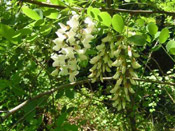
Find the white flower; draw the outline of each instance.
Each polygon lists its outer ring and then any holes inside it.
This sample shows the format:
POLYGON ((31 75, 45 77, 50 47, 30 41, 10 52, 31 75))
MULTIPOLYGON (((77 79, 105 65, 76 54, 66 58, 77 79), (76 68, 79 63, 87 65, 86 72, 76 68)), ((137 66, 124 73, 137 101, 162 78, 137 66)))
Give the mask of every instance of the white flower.
POLYGON ((103 43, 100 45, 96 46, 96 49, 100 51, 104 49, 105 49, 105 44, 103 43))
POLYGON ((76 31, 79 25, 79 20, 78 22, 79 16, 80 15, 74 14, 70 20, 68 22, 67 20, 67 25, 69 25, 72 29, 76 31))
POLYGON ((85 49, 81 49, 77 51, 79 56, 80 60, 87 60, 87 56, 85 54, 86 50, 85 49))
POLYGON ((93 30, 93 28, 87 28, 83 29, 83 33, 86 37, 87 34, 91 34, 93 30))
POLYGON ((66 39, 66 36, 64 35, 60 32, 59 33, 59 29, 57 32, 55 32, 60 40, 62 40, 62 41, 66 39))
POLYGON ((95 24, 90 17, 85 17, 87 18, 83 21, 87 24, 88 24, 88 27, 92 27, 93 28, 95 24))
POLYGON ((63 66, 59 69, 61 70, 59 74, 60 75, 64 75, 62 76, 68 75, 68 69, 66 65, 63 66))
POLYGON ((98 55, 94 57, 90 60, 91 65, 92 64, 94 64, 98 62, 101 57, 98 55))
POLYGON ((65 47, 67 48, 62 48, 62 51, 60 51, 64 54, 66 54, 66 57, 70 58, 74 58, 74 52, 72 47, 65 47))
POLYGON ((112 40, 112 36, 113 35, 109 34, 104 38, 102 40, 102 42, 105 42, 103 43, 108 42, 112 40))
POLYGON ((94 37, 90 34, 86 35, 85 37, 82 41, 83 44, 85 48, 90 48, 92 46, 89 44, 90 42, 94 37))
POLYGON ((60 33, 64 33, 70 28, 62 23, 57 23, 60 25, 61 29, 60 28, 60 33))
POLYGON ((54 60, 54 61, 52 65, 54 66, 52 67, 57 67, 61 65, 65 65, 65 61, 66 57, 63 55, 59 55, 55 54, 50 57, 54 60))
POLYGON ((69 80, 70 82, 74 82, 76 78, 74 77, 80 72, 77 71, 76 71, 69 73, 70 75, 69 76, 69 80))
POLYGON ((68 31, 70 32, 66 32, 66 34, 68 37, 68 39, 67 39, 69 42, 71 44, 75 42, 75 38, 74 38, 76 34, 73 30, 68 31))
POLYGON ((68 68, 72 70, 77 70, 77 63, 76 59, 74 59, 69 61, 68 62, 68 68))
POLYGON ((59 49, 63 47, 63 39, 57 38, 56 39, 52 41, 56 44, 53 48, 53 50, 57 51, 61 50, 59 49))
POLYGON ((52 76, 56 76, 58 73, 58 69, 55 69, 51 74, 52 76))

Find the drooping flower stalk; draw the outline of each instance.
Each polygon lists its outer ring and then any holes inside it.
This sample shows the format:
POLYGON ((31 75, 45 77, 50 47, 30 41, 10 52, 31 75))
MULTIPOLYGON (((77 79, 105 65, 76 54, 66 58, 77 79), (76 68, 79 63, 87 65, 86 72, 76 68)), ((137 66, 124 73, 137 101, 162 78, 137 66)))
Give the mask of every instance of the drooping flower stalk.
POLYGON ((113 106, 116 107, 117 107, 118 110, 125 109, 128 100, 129 103, 130 101, 130 95, 134 93, 136 93, 135 92, 132 87, 134 85, 136 85, 136 81, 132 79, 137 77, 137 75, 134 70, 140 68, 140 66, 137 62, 135 58, 135 56, 137 56, 139 55, 135 53, 131 46, 121 41, 121 42, 117 43, 119 44, 117 50, 113 52, 116 58, 116 59, 112 64, 112 66, 116 67, 116 72, 113 77, 113 78, 117 80, 115 85, 113 89, 110 92, 114 94, 114 97, 111 99, 114 100, 113 106))
POLYGON ((113 50, 113 44, 114 44, 112 40, 113 38, 112 34, 110 32, 106 37, 101 40, 102 43, 100 45, 96 46, 97 52, 98 50, 98 55, 92 58, 90 62, 90 63, 94 65, 93 66, 90 70, 91 74, 90 73, 89 78, 92 78, 92 82, 94 82, 98 79, 100 78, 100 79, 103 83, 103 72, 104 74, 107 70, 107 72, 111 72, 112 62, 111 58, 114 56, 110 55, 114 53, 111 53, 111 50, 113 50))
POLYGON ((78 69, 79 71, 78 61, 84 60, 88 59, 87 58, 85 54, 86 50, 90 48, 91 47, 90 43, 94 37, 92 34, 93 31, 95 27, 95 23, 90 19, 92 18, 87 17, 82 24, 86 25, 84 26, 82 26, 80 21, 80 17, 77 13, 73 12, 72 13, 73 16, 72 16, 68 22, 67 20, 67 25, 62 24, 64 23, 59 23, 60 29, 58 29, 56 33, 58 37, 54 40, 52 41, 56 44, 55 45, 53 48, 54 51, 56 51, 56 53, 53 53, 51 57, 54 61, 52 66, 57 68, 51 73, 54 76, 58 75, 60 76, 64 76, 69 75, 69 81, 71 82, 75 81, 76 76, 79 72, 78 69), (84 27, 86 28, 81 28, 84 27))

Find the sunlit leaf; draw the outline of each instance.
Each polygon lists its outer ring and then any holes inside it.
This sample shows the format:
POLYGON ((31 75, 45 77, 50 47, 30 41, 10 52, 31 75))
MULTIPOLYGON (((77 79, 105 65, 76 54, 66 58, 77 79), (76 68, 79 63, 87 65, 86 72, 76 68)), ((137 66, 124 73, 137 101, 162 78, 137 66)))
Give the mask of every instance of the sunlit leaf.
POLYGON ((35 11, 31 9, 26 6, 23 6, 22 9, 23 13, 30 18, 34 20, 38 20, 41 19, 40 15, 35 11))
POLYGON ((166 48, 167 50, 170 54, 175 55, 175 41, 173 40, 171 40, 167 43, 166 48))
POLYGON ((128 38, 128 40, 134 44, 138 46, 143 46, 146 42, 146 40, 144 36, 140 35, 135 35, 128 38))
POLYGON ((158 29, 157 25, 153 23, 149 23, 147 27, 148 30, 150 34, 154 36, 157 32, 158 30, 158 29))
POLYGON ((169 30, 166 28, 162 29, 162 31, 160 33, 159 37, 159 41, 161 44, 165 42, 166 42, 166 41, 169 37, 169 30))
POLYGON ((124 27, 124 23, 122 17, 119 15, 117 14, 113 16, 112 21, 112 25, 114 29, 115 30, 120 33, 123 31, 124 27))
POLYGON ((101 19, 102 20, 101 23, 104 24, 104 25, 109 27, 111 24, 111 17, 109 13, 105 12, 101 12, 99 15, 99 16, 101 19))

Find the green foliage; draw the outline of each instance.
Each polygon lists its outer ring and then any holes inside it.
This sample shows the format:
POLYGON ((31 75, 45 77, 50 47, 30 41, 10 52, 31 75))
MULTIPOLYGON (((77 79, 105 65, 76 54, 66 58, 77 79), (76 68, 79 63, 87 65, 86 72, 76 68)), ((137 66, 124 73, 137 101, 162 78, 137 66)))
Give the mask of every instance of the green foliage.
POLYGON ((167 51, 171 54, 175 55, 175 41, 174 40, 170 40, 167 44, 166 47, 167 51))
MULTIPOLYGON (((111 77, 117 72, 116 68, 111 66, 110 61, 114 62, 118 57, 125 56, 123 62, 120 66, 119 72, 123 72, 135 65, 141 64, 141 68, 136 71, 138 78, 142 81, 136 81, 136 85, 132 85, 133 90, 137 93, 133 94, 129 93, 132 101, 126 104, 126 108, 119 111, 113 106, 112 95, 110 91, 115 87, 115 81, 104 81, 103 83, 97 80, 94 84, 85 82, 75 86, 68 86, 44 97, 40 97, 31 101, 18 111, 8 117, 0 125, 0 130, 5 131, 9 130, 16 131, 24 130, 24 131, 47 130, 54 131, 103 130, 107 131, 116 130, 128 131, 133 129, 150 131, 173 130, 175 123, 175 106, 173 102, 175 98, 174 86, 167 84, 162 84, 163 82, 170 83, 175 83, 175 79, 174 74, 175 70, 174 65, 175 46, 174 35, 174 22, 173 18, 163 14, 142 14, 138 15, 119 12, 104 10, 107 8, 116 9, 121 8, 127 10, 158 10, 173 11, 175 2, 169 0, 165 2, 152 0, 143 0, 139 1, 135 0, 125 0, 125 2, 118 0, 113 0, 113 3, 107 3, 101 0, 97 1, 59 0, 50 0, 51 4, 65 6, 65 9, 45 7, 15 0, 0 0, 0 99, 0 119, 5 116, 7 112, 23 102, 43 93, 54 89, 69 83, 69 76, 60 76, 52 77, 51 72, 55 69, 51 56, 54 52, 60 55, 63 52, 57 51, 53 51, 54 44, 53 40, 58 37, 56 33, 60 27, 59 23, 66 24, 71 17, 72 11, 76 11, 80 16, 78 29, 86 29, 84 20, 87 16, 93 19, 95 28, 91 35, 94 37, 90 42, 90 48, 86 50, 85 54, 74 54, 76 60, 78 59, 77 64, 79 73, 76 77, 76 81, 87 79, 91 69, 96 63, 99 69, 95 74, 101 73, 103 77, 111 77), (99 55, 101 60, 97 60, 94 65, 90 64, 91 59, 99 55), (81 60, 78 58, 84 55, 88 58, 81 60), (138 64, 134 63, 137 58, 138 64), (149 80, 155 81, 150 84, 149 80), (78 8, 82 8, 81 12, 78 8)), ((79 47, 84 47, 81 43, 85 36, 79 39, 77 35, 74 39, 82 45, 75 46, 68 42, 68 46, 78 50, 79 47)), ((124 82, 129 81, 128 73, 120 75, 124 78, 124 82)), ((70 35, 64 34, 66 38, 64 44, 70 35)), ((37 0, 37 2, 48 2, 45 0, 37 0)), ((79 32, 81 35, 85 32, 79 32)), ((69 60, 65 60, 66 64, 69 60)), ((121 94, 128 92, 121 92, 121 94)))
POLYGON ((157 25, 153 23, 149 23, 147 27, 150 34, 154 36, 154 35, 157 33, 158 29, 157 25))
POLYGON ((108 26, 108 28, 111 24, 111 18, 110 14, 109 14, 106 12, 103 12, 99 13, 99 15, 100 19, 99 17, 100 20, 99 21, 106 26, 108 26))
POLYGON ((124 23, 122 17, 119 15, 117 14, 113 16, 112 21, 112 25, 114 29, 115 30, 120 33, 122 33, 122 32, 124 28, 124 23))
POLYGON ((169 37, 169 30, 166 28, 165 28, 161 30, 159 37, 159 41, 161 44, 166 42, 166 41, 169 37))
POLYGON ((138 46, 143 46, 146 42, 146 40, 144 36, 140 35, 135 35, 130 37, 127 39, 131 42, 134 42, 132 43, 138 46))
POLYGON ((22 9, 23 13, 30 18, 34 20, 38 20, 41 19, 40 15, 35 11, 31 9, 26 6, 23 6, 22 9))

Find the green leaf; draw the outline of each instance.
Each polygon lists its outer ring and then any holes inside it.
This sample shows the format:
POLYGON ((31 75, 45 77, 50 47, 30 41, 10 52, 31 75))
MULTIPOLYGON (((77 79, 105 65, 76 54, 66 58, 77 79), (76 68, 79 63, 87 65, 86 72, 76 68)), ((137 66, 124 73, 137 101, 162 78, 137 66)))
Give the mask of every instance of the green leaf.
POLYGON ((148 24, 147 28, 150 34, 153 36, 157 33, 158 29, 157 25, 151 22, 151 23, 148 24))
POLYGON ((60 16, 58 11, 54 9, 48 9, 48 10, 44 12, 44 14, 47 18, 52 19, 58 19, 59 15, 60 16))
POLYGON ((171 40, 167 43, 166 48, 167 50, 170 54, 175 55, 175 41, 173 40, 171 40))
POLYGON ((136 23, 140 26, 144 26, 145 22, 143 19, 137 19, 136 23))
POLYGON ((105 12, 101 12, 99 15, 99 16, 101 19, 102 20, 101 23, 104 24, 104 25, 109 27, 111 24, 111 17, 109 13, 105 12))
POLYGON ((89 7, 87 10, 87 14, 93 18, 97 20, 98 20, 98 13, 99 15, 101 11, 97 8, 95 8, 89 7))
POLYGON ((40 15, 35 11, 31 9, 26 6, 23 6, 22 9, 23 13, 30 18, 34 20, 38 20, 41 19, 40 15))
POLYGON ((17 43, 17 39, 13 37, 17 36, 16 35, 15 30, 9 26, 4 24, 0 24, 0 35, 1 35, 7 39, 8 40, 16 44, 17 43))
POLYGON ((2 80, 1 78, 0 83, 0 91, 9 86, 9 81, 5 80, 2 80))
POLYGON ((12 91, 14 92, 16 96, 19 96, 26 95, 26 94, 22 88, 18 87, 12 87, 12 91))
POLYGON ((57 122, 57 126, 61 127, 61 126, 64 122, 66 119, 67 113, 62 113, 64 114, 60 114, 62 115, 58 117, 60 118, 58 118, 56 124, 57 122))
POLYGON ((74 97, 74 93, 75 93, 73 89, 66 89, 65 94, 68 98, 73 99, 74 97))
POLYGON ((50 15, 46 16, 47 18, 54 19, 58 19, 59 15, 59 13, 57 12, 53 12, 55 13, 50 13, 50 15))
POLYGON ((38 38, 38 34, 34 34, 33 36, 30 36, 26 38, 26 41, 29 42, 33 42, 34 41, 38 38))
POLYGON ((124 23, 122 17, 119 15, 117 14, 113 16, 112 21, 112 25, 114 29, 115 30, 120 33, 123 31, 124 27, 124 23))
POLYGON ((159 36, 159 41, 161 44, 165 42, 166 42, 166 41, 169 37, 169 30, 166 28, 162 29, 162 30, 159 36))
POLYGON ((28 35, 32 33, 32 30, 29 28, 24 28, 22 29, 17 31, 17 34, 21 35, 19 36, 24 36, 28 35))
POLYGON ((64 94, 64 90, 59 90, 56 95, 55 98, 57 99, 61 98, 64 94))
POLYGON ((146 42, 146 40, 144 36, 140 35, 135 35, 128 38, 129 41, 134 43, 135 45, 139 46, 143 46, 146 42))
POLYGON ((42 27, 41 26, 40 33, 43 35, 47 35, 51 32, 52 28, 52 26, 47 25, 42 27))
POLYGON ((68 131, 78 131, 78 126, 74 125, 75 124, 72 125, 68 123, 67 123, 65 124, 64 125, 64 129, 66 129, 68 131))

